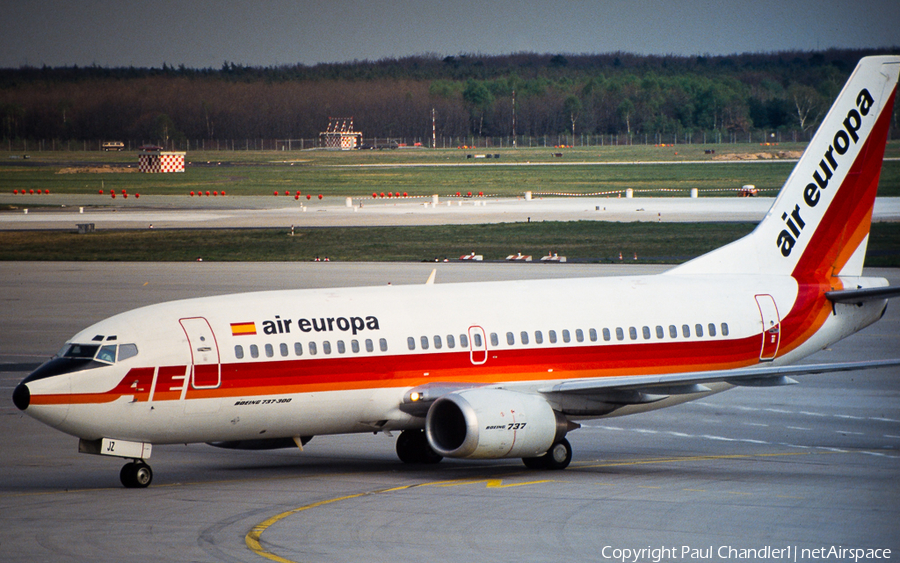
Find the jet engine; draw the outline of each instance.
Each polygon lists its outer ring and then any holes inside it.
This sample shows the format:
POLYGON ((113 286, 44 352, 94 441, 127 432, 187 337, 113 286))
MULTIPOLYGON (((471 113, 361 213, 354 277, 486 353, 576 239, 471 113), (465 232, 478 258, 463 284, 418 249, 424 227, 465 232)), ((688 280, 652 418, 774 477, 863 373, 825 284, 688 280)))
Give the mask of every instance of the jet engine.
POLYGON ((426 433, 429 444, 440 456, 471 459, 524 458, 540 456, 565 435, 569 427, 567 419, 553 409, 542 396, 499 389, 476 388, 450 393, 439 398, 429 408, 426 419, 426 433))

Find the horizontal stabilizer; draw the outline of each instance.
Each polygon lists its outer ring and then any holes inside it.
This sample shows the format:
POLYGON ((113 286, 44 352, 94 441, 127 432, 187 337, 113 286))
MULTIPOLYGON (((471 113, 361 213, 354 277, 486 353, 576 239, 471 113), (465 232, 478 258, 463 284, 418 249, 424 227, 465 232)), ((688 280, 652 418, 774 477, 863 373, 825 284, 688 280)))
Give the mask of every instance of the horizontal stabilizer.
POLYGON ((900 296, 900 286, 888 286, 884 287, 876 287, 852 289, 847 289, 831 291, 825 293, 826 298, 835 303, 860 303, 885 299, 900 296))

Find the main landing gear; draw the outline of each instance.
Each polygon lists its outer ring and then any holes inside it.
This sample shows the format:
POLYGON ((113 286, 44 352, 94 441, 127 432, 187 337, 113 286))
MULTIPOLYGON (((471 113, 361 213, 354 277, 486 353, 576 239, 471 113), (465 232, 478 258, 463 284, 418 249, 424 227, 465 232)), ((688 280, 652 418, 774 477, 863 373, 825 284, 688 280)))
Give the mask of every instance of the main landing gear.
MULTIPOLYGON (((396 442, 396 449, 399 459, 406 464, 434 464, 440 462, 443 458, 432 449, 423 430, 406 430, 401 433, 396 442)), ((546 453, 540 456, 521 459, 527 468, 538 470, 563 470, 570 464, 572 457, 572 449, 570 443, 563 437, 551 446, 546 453)))
POLYGON ((523 462, 526 467, 533 469, 562 470, 566 468, 570 463, 572 456, 572 450, 568 441, 564 437, 562 439, 554 443, 545 454, 535 457, 523 458, 523 462))
POLYGON ((120 472, 120 480, 124 487, 129 488, 145 488, 149 486, 152 481, 152 470, 148 464, 141 460, 136 460, 126 464, 120 472))
POLYGON ((435 452, 429 444, 426 436, 424 430, 405 430, 399 436, 396 443, 396 449, 399 459, 406 464, 435 464, 441 461, 443 457, 435 452))

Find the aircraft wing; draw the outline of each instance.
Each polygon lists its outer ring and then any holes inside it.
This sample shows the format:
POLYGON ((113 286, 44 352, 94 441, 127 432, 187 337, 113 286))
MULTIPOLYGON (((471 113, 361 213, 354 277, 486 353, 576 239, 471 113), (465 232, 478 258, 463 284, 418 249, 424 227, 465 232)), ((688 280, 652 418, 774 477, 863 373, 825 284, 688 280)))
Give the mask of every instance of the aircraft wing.
POLYGON ((849 371, 880 368, 900 365, 899 359, 827 364, 815 364, 742 368, 725 370, 701 371, 655 375, 645 375, 614 377, 603 377, 584 380, 566 381, 538 390, 542 393, 580 394, 584 395, 601 394, 611 391, 641 392, 657 395, 673 395, 702 392, 705 383, 727 383, 731 385, 750 387, 770 387, 798 383, 789 376, 809 375, 842 371, 849 371))
POLYGON ((610 414, 624 406, 648 404, 679 396, 713 391, 705 384, 726 383, 731 385, 764 387, 787 385, 798 383, 790 376, 796 376, 888 367, 900 365, 900 359, 842 363, 758 367, 711 371, 656 375, 611 377, 563 382, 537 390, 557 405, 557 409, 570 416, 600 416, 610 414))
POLYGON ((868 301, 879 300, 900 296, 900 286, 886 286, 879 287, 848 289, 830 291, 825 293, 826 298, 835 303, 860 303, 868 301))
MULTIPOLYGON (((790 376, 797 376, 888 367, 900 365, 900 359, 823 364, 758 367, 670 374, 606 377, 566 381, 536 390, 560 405, 565 414, 582 415, 595 415, 606 414, 626 405, 651 403, 677 395, 693 394, 713 391, 704 384, 724 382, 734 386, 767 387, 787 385, 798 383, 790 376)), ((489 383, 434 382, 414 388, 405 394, 400 409, 415 416, 425 416, 431 404, 437 399, 446 394, 476 387, 495 387, 489 383)), ((513 390, 515 386, 502 386, 513 390)))

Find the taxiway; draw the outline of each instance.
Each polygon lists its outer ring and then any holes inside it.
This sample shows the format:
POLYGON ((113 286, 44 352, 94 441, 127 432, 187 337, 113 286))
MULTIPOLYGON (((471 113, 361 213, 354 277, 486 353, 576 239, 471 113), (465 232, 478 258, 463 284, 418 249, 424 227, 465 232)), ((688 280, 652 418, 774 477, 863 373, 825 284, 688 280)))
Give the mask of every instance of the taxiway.
MULTIPOLYGON (((422 283, 437 266, 437 283, 553 276, 593 276, 660 271, 658 266, 502 264, 347 264, 333 263, 253 264, 0 263, 0 327, 0 395, 0 477, 0 552, 4 561, 263 561, 267 558, 283 561, 621 561, 626 549, 673 547, 679 555, 664 560, 691 560, 691 550, 712 550, 712 560, 723 560, 719 550, 849 548, 891 549, 893 558, 900 554, 900 372, 896 369, 804 377, 800 385, 771 389, 742 388, 684 405, 639 416, 591 421, 569 435, 574 451, 573 465, 561 472, 528 471, 518 460, 467 462, 450 460, 425 468, 406 467, 394 456, 394 439, 383 435, 316 437, 304 450, 228 451, 201 445, 160 446, 153 449, 154 484, 147 490, 126 490, 118 483, 119 460, 76 454, 76 441, 19 413, 8 398, 15 384, 80 328, 118 312, 158 301, 247 290, 346 285, 422 283)), ((896 357, 900 343, 900 307, 894 302, 880 322, 808 360, 829 362, 896 357)), ((869 270, 867 274, 887 277, 893 285, 900 285, 898 270, 869 270)), ((651 550, 636 561, 653 561, 651 550)))
MULTIPOLYGON (((126 200, 98 196, 52 195, 0 196, 0 203, 16 204, 22 209, 0 213, 0 230, 54 229, 75 231, 77 224, 92 223, 99 229, 188 228, 324 227, 471 224, 538 221, 699 222, 760 221, 772 205, 774 198, 702 197, 614 197, 482 198, 439 198, 436 205, 432 197, 389 199, 352 198, 296 199, 290 196, 195 197, 181 196, 148 196, 126 200)), ((877 198, 873 214, 873 221, 900 221, 900 198, 877 198)))

